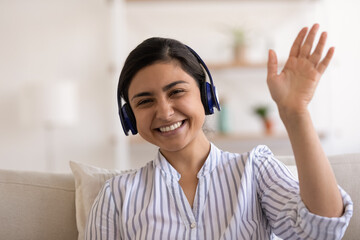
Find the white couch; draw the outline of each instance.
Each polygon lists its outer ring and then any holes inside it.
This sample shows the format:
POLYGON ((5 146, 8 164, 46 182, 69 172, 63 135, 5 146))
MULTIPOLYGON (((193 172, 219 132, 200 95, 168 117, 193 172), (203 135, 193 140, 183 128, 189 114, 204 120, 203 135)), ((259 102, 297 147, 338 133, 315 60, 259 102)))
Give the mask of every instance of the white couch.
MULTIPOLYGON (((75 193, 78 194, 79 176, 68 174, 40 173, 34 172, 26 172, 6 170, 0 170, 0 239, 18 239, 39 240, 43 239, 52 240, 63 239, 70 240, 74 240, 78 238, 78 232, 77 225, 85 220, 75 219, 79 215, 77 207, 81 204, 78 196, 75 202, 75 193)), ((358 154, 338 155, 329 157, 339 184, 350 194, 354 203, 354 214, 343 239, 360 239, 360 211, 359 207, 360 201, 360 153, 358 154)), ((278 157, 281 161, 290 166, 294 164, 293 157, 278 157)), ((90 177, 96 176, 100 181, 105 181, 105 178, 99 178, 99 173, 101 176, 101 170, 98 169, 94 172, 90 173, 90 177)), ((101 184, 94 187, 94 191, 97 191, 101 184)))

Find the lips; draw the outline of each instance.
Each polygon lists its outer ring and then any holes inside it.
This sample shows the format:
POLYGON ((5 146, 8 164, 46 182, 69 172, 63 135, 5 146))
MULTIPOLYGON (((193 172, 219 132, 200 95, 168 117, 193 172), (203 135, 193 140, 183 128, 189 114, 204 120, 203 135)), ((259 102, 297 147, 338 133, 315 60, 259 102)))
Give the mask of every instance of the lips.
POLYGON ((173 124, 167 126, 161 127, 159 129, 160 132, 164 133, 169 132, 175 130, 181 126, 183 122, 184 121, 180 121, 178 122, 177 122, 173 124))

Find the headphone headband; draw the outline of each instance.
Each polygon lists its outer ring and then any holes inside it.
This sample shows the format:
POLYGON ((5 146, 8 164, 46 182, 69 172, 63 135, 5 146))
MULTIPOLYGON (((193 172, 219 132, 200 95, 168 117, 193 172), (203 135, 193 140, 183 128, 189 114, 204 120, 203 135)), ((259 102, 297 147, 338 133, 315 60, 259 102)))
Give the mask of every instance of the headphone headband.
POLYGON ((197 52, 190 47, 186 45, 185 45, 194 56, 196 57, 198 61, 202 66, 205 70, 209 78, 210 83, 211 87, 211 94, 213 98, 214 100, 215 98, 215 106, 218 110, 219 112, 221 109, 217 96, 217 94, 213 80, 211 74, 206 64, 205 63, 197 53, 197 52))

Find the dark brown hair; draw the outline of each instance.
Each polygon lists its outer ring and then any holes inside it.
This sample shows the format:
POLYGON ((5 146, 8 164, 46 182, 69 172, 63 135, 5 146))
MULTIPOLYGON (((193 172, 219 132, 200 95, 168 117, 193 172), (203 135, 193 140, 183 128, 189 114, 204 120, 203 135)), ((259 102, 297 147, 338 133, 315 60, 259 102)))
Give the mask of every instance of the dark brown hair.
POLYGON ((144 41, 140 44, 132 51, 130 53, 125 62, 119 78, 118 89, 118 102, 120 97, 128 103, 128 89, 133 78, 138 71, 145 67, 158 62, 164 62, 177 61, 185 72, 194 78, 197 82, 199 87, 201 82, 205 82, 206 78, 204 71, 197 59, 184 44, 174 39, 154 37, 144 41))

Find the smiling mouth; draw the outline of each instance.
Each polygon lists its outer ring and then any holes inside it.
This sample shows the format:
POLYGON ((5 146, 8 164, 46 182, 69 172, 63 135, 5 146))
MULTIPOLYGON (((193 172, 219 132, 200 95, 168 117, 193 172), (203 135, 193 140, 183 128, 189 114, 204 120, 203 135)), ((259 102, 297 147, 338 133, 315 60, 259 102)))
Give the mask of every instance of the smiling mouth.
POLYGON ((178 122, 168 126, 158 128, 159 131, 163 133, 169 132, 177 129, 182 125, 184 121, 180 121, 178 122))

